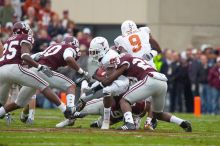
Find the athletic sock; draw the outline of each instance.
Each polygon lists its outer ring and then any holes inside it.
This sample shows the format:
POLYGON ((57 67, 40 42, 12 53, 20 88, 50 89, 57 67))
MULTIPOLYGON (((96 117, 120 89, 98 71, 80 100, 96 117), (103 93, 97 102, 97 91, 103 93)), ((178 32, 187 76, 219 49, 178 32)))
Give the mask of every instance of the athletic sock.
POLYGON ((104 121, 110 121, 110 117, 111 107, 109 108, 104 108, 104 121))
POLYGON ((148 124, 150 124, 152 119, 151 117, 147 117, 146 122, 148 124))
POLYGON ((132 114, 129 110, 128 112, 124 113, 125 122, 128 122, 134 124, 134 120, 133 119, 132 114))
POLYGON ((173 115, 172 115, 170 119, 170 122, 175 123, 179 125, 184 121, 184 120, 177 117, 173 115))
POLYGON ((57 107, 63 112, 67 111, 66 110, 66 107, 64 103, 62 101, 61 104, 57 107))
POLYGON ((33 109, 29 109, 29 113, 28 118, 32 120, 34 120, 34 118, 35 110, 33 109))
POLYGON ((0 117, 4 116, 6 113, 6 112, 3 106, 2 108, 1 106, 0 111, 0 117))
POLYGON ((71 94, 68 94, 66 97, 67 102, 67 106, 70 107, 74 107, 75 103, 74 105, 75 99, 75 95, 71 94))

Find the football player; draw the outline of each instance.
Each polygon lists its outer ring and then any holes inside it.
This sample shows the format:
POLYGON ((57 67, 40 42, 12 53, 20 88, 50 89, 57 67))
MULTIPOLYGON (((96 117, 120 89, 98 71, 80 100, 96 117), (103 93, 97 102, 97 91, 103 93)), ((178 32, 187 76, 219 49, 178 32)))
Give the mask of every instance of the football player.
MULTIPOLYGON (((115 96, 115 94, 118 94, 117 90, 127 90, 129 84, 129 80, 125 77, 124 76, 120 76, 114 83, 97 93, 96 95, 84 98, 84 96, 81 96, 80 100, 78 105, 82 104, 83 102, 85 106, 86 101, 87 102, 93 99, 95 98, 93 97, 99 98, 104 97, 104 118, 101 129, 109 129, 110 117, 111 106, 112 100, 112 96, 115 96), (125 86, 121 85, 121 83, 125 83, 127 85, 125 86)), ((106 53, 111 52, 115 54, 119 54, 113 50, 112 51, 109 47, 108 41, 103 37, 97 37, 93 39, 90 44, 90 48, 89 50, 92 57, 99 62, 100 62, 102 58, 106 53)), ((103 70, 101 66, 95 73, 96 74, 101 71, 103 70)), ((96 82, 92 85, 95 85, 99 82, 96 82)), ((96 76, 92 76, 94 77, 95 80, 96 78, 96 76)))
POLYGON ((51 76, 52 72, 47 66, 39 64, 31 58, 30 54, 34 41, 32 31, 28 25, 22 22, 16 22, 13 27, 13 34, 7 40, 4 44, 4 48, 3 55, 0 59, 0 103, 2 107, 0 109, 0 117, 4 116, 6 113, 18 108, 24 106, 26 101, 18 100, 26 95, 20 94, 23 92, 19 92, 17 100, 9 105, 5 106, 8 96, 9 91, 13 83, 14 84, 19 84, 31 88, 38 89, 52 102, 57 105, 60 110, 64 113, 65 117, 71 117, 71 112, 66 108, 65 104, 61 102, 55 93, 53 93, 49 86, 48 82, 47 82, 32 71, 22 66, 22 62, 25 61, 28 65, 36 68, 37 72, 44 74, 47 76, 51 76))
MULTIPOLYGON (((40 64, 45 65, 49 67, 53 70, 53 75, 50 77, 44 75, 44 74, 40 73, 35 69, 37 68, 30 68, 30 71, 31 70, 37 74, 49 83, 50 87, 58 89, 62 91, 66 91, 67 95, 66 97, 67 99, 67 107, 74 111, 75 93, 75 86, 74 82, 70 79, 59 73, 55 72, 56 69, 60 67, 68 65, 71 68, 75 69, 80 74, 89 78, 87 75, 89 74, 83 70, 76 62, 76 61, 79 57, 79 43, 77 39, 71 36, 65 38, 63 42, 58 44, 54 44, 48 47, 47 49, 42 52, 33 55, 32 57, 36 59, 40 64)), ((21 88, 21 92, 23 96, 22 99, 16 99, 19 100, 24 100, 24 99, 29 101, 31 97, 35 94, 36 90, 34 88, 26 87, 25 86, 21 88)), ((21 119, 24 123, 26 121, 22 119, 27 119, 28 115, 22 114, 21 119)))
MULTIPOLYGON (((83 118, 88 115, 100 115, 100 116, 97 121, 94 121, 90 126, 90 127, 95 128, 101 128, 104 118, 104 109, 103 98, 99 98, 101 99, 94 99, 86 103, 86 105, 82 111, 74 113, 75 117, 76 118, 83 118)), ((135 128, 138 129, 140 128, 141 120, 141 119, 146 113, 146 111, 148 111, 150 107, 147 103, 146 101, 141 101, 136 103, 131 106, 135 124, 135 128)), ((113 99, 111 107, 110 120, 110 125, 116 124, 117 123, 123 121, 123 114, 120 109, 119 101, 121 97, 116 97, 116 95, 113 99)), ((68 120, 70 119, 67 119, 57 124, 56 127, 60 127, 59 128, 67 126, 72 126, 74 123, 76 119, 68 120)))
POLYGON ((134 130, 135 128, 134 121, 132 115, 132 110, 131 105, 138 101, 144 100, 148 97, 152 96, 152 109, 153 115, 156 119, 168 122, 176 123, 181 127, 187 132, 191 132, 192 130, 191 124, 187 121, 179 118, 175 116, 168 113, 163 112, 165 102, 165 98, 167 90, 167 79, 165 75, 157 72, 154 68, 141 58, 133 57, 131 55, 127 54, 119 58, 118 55, 112 54, 106 54, 101 61, 104 66, 110 66, 114 65, 117 69, 107 78, 103 80, 95 87, 91 89, 95 93, 106 86, 110 84, 120 76, 123 75, 127 77, 132 77, 137 79, 137 82, 129 88, 129 89, 123 96, 120 101, 120 106, 125 118, 125 124, 118 129, 123 130, 134 130))
MULTIPOLYGON (((117 37, 114 41, 116 48, 121 53, 127 53, 133 56, 134 57, 138 57, 146 60, 148 64, 149 64, 153 67, 156 68, 154 62, 153 63, 153 58, 159 53, 161 53, 161 49, 157 41, 152 37, 151 32, 149 27, 143 27, 137 28, 137 26, 134 21, 131 20, 127 20, 123 22, 121 26, 121 35, 117 37)), ((152 131, 151 123, 150 121, 152 120, 150 116, 148 116, 146 121, 145 128, 151 129, 152 131)))
POLYGON ((121 53, 127 53, 133 56, 133 57, 137 57, 142 58, 148 61, 148 65, 149 64, 154 67, 155 67, 154 63, 153 62, 153 57, 154 57, 159 53, 161 53, 161 49, 159 45, 156 40, 152 37, 149 27, 143 27, 137 28, 137 25, 131 20, 127 20, 123 22, 121 26, 121 35, 117 37, 114 41, 115 45, 117 49, 121 53))

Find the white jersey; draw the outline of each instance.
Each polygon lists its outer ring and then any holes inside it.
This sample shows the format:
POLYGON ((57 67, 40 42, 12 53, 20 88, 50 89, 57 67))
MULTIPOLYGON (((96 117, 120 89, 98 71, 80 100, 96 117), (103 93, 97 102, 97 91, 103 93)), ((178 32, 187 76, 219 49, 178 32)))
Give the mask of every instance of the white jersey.
MULTIPOLYGON (((141 58, 146 59, 146 54, 149 55, 151 51, 151 46, 149 42, 150 34, 150 29, 147 27, 140 27, 138 31, 127 36, 118 36, 114 41, 116 47, 120 47, 120 46, 124 48, 127 52, 127 53, 132 55, 133 57, 137 57, 141 58)), ((148 63, 154 67, 155 66, 152 59, 148 63)))

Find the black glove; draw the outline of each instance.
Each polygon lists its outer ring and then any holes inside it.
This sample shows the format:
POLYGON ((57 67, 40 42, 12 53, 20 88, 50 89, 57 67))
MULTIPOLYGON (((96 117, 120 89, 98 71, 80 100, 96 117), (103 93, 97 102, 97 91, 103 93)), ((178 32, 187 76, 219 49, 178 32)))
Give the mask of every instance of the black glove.
POLYGON ((80 77, 75 80, 75 83, 79 85, 79 83, 80 85, 82 81, 85 80, 89 83, 91 82, 91 76, 88 74, 89 73, 84 71, 81 75, 80 73, 80 77))
POLYGON ((85 102, 81 99, 80 98, 76 105, 76 111, 79 112, 85 107, 86 103, 87 102, 85 102))
POLYGON ((46 76, 51 77, 53 76, 53 74, 52 70, 48 67, 44 65, 39 65, 38 70, 38 71, 42 71, 46 76))

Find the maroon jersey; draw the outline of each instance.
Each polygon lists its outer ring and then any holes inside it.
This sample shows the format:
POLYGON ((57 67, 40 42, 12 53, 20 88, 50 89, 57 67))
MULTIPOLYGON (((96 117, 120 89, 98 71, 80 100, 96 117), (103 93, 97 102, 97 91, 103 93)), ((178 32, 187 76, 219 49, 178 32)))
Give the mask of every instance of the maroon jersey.
POLYGON ((3 55, 0 59, 0 66, 2 66, 6 64, 22 64, 21 53, 21 44, 23 43, 27 43, 31 45, 32 46, 34 42, 34 40, 32 36, 31 35, 23 34, 19 34, 17 35, 13 35, 9 38, 8 39, 4 44, 4 48, 3 55))
POLYGON ((128 64, 129 67, 127 69, 123 74, 124 76, 129 77, 136 78, 139 82, 139 80, 143 80, 147 75, 152 76, 154 76, 149 72, 158 72, 144 60, 140 58, 134 57, 130 56, 132 55, 127 54, 121 57, 120 58, 118 63, 117 63, 119 68, 121 66, 124 64, 128 64))
POLYGON ((74 50, 72 51, 74 52, 72 57, 74 57, 76 61, 78 59, 80 55, 79 50, 79 48, 73 48, 73 46, 68 44, 55 44, 50 46, 41 54, 44 56, 40 58, 39 63, 45 65, 49 67, 51 67, 52 70, 56 70, 58 68, 62 66, 66 66, 67 64, 65 60, 64 59, 64 52, 68 49, 74 50))

